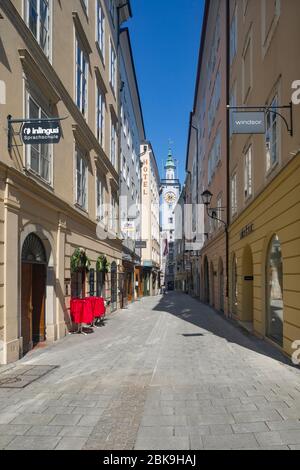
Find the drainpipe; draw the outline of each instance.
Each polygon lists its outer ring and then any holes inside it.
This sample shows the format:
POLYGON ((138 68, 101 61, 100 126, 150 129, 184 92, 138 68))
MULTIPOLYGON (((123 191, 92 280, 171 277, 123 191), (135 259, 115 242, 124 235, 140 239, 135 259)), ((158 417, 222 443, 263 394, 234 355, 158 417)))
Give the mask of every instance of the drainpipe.
MULTIPOLYGON (((226 241, 226 294, 227 302, 228 314, 231 318, 230 310, 229 301, 229 234, 228 230, 230 222, 230 166, 229 168, 230 160, 230 111, 227 107, 226 116, 226 125, 227 145, 226 154, 227 190, 227 218, 226 241)), ((226 57, 226 102, 229 106, 230 96, 230 0, 226 0, 226 50, 227 48, 226 57)))

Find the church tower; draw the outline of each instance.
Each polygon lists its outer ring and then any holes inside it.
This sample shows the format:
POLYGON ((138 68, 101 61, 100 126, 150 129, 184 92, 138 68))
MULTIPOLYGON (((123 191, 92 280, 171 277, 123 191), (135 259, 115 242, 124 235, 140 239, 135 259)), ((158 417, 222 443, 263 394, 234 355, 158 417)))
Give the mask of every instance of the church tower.
POLYGON ((161 179, 161 192, 162 196, 161 205, 161 249, 162 271, 163 276, 162 283, 169 289, 174 288, 175 275, 174 266, 174 252, 175 230, 175 209, 180 195, 181 187, 179 180, 176 176, 176 165, 170 148, 169 150, 168 157, 164 168, 165 170, 165 179, 161 179))

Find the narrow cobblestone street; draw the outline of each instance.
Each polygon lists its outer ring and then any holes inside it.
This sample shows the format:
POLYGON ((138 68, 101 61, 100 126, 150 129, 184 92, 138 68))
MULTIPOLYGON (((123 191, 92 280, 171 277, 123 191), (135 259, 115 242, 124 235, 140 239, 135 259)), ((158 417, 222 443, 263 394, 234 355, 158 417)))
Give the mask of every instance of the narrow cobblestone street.
POLYGON ((6 372, 6 367, 0 368, 0 378, 25 365, 60 366, 22 389, 0 388, 0 449, 145 449, 149 450, 172 449, 178 450, 219 449, 300 449, 300 370, 291 367, 289 361, 269 345, 248 335, 209 308, 185 295, 171 293, 163 297, 147 298, 110 317, 105 327, 88 336, 69 336, 60 342, 46 348, 33 351, 6 372))

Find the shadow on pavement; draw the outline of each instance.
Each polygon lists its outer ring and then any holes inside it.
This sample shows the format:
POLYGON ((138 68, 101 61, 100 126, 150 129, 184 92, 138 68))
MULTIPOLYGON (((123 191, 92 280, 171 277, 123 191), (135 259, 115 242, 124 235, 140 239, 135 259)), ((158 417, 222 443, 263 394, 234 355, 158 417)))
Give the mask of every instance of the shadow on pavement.
MULTIPOLYGON (((233 321, 218 313, 211 307, 185 294, 170 292, 163 296, 159 302, 153 310, 162 312, 166 312, 194 325, 212 334, 225 339, 230 343, 236 344, 265 356, 269 357, 291 367, 295 372, 300 371, 300 367, 293 365, 292 361, 282 353, 276 347, 262 339, 257 338, 233 321)), ((191 337, 204 336, 206 332, 197 334, 182 334, 186 337, 191 337)))

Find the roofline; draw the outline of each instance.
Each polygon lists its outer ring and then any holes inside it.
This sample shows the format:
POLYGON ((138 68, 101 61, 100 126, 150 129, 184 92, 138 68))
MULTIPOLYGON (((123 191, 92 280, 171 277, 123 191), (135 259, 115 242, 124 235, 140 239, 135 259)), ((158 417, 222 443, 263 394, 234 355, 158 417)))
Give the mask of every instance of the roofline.
POLYGON ((130 18, 133 18, 133 16, 131 4, 131 0, 128 0, 128 4, 127 2, 129 11, 130 18))
POLYGON ((188 171, 188 165, 190 146, 191 132, 192 120, 195 112, 197 100, 198 90, 200 82, 200 76, 202 65, 205 42, 207 29, 209 10, 210 4, 210 0, 205 0, 205 5, 202 26, 202 31, 200 41, 199 53, 198 60, 196 80, 195 87, 193 107, 193 111, 190 114, 189 127, 188 136, 187 149, 186 162, 186 166, 185 170, 188 171))
POLYGON ((131 42, 130 33, 128 27, 124 27, 126 28, 121 28, 120 35, 124 32, 127 36, 127 37, 131 59, 133 72, 135 83, 137 94, 140 110, 141 117, 143 130, 145 138, 146 138, 145 124, 144 121, 142 106, 139 90, 138 82, 137 77, 134 59, 132 46, 131 42))
POLYGON ((190 112, 189 126, 188 135, 187 146, 186 163, 185 168, 186 172, 188 171, 188 167, 189 153, 190 149, 191 131, 191 127, 193 115, 193 112, 190 112))
POLYGON ((206 36, 208 21, 210 2, 212 0, 205 0, 204 16, 203 17, 202 30, 200 43, 197 72, 194 97, 193 112, 194 112, 196 108, 197 97, 199 84, 200 82, 200 75, 202 66, 203 56, 204 49, 206 36))
POLYGON ((129 18, 133 18, 133 16, 131 4, 131 0, 125 0, 125 3, 120 4, 117 8, 120 10, 120 9, 128 7, 126 8, 128 8, 128 12, 129 18))
POLYGON ((141 145, 146 145, 150 147, 150 150, 152 154, 155 165, 155 168, 158 176, 159 184, 161 180, 160 175, 157 164, 157 162, 153 148, 151 142, 149 140, 145 140, 141 142, 141 145))

